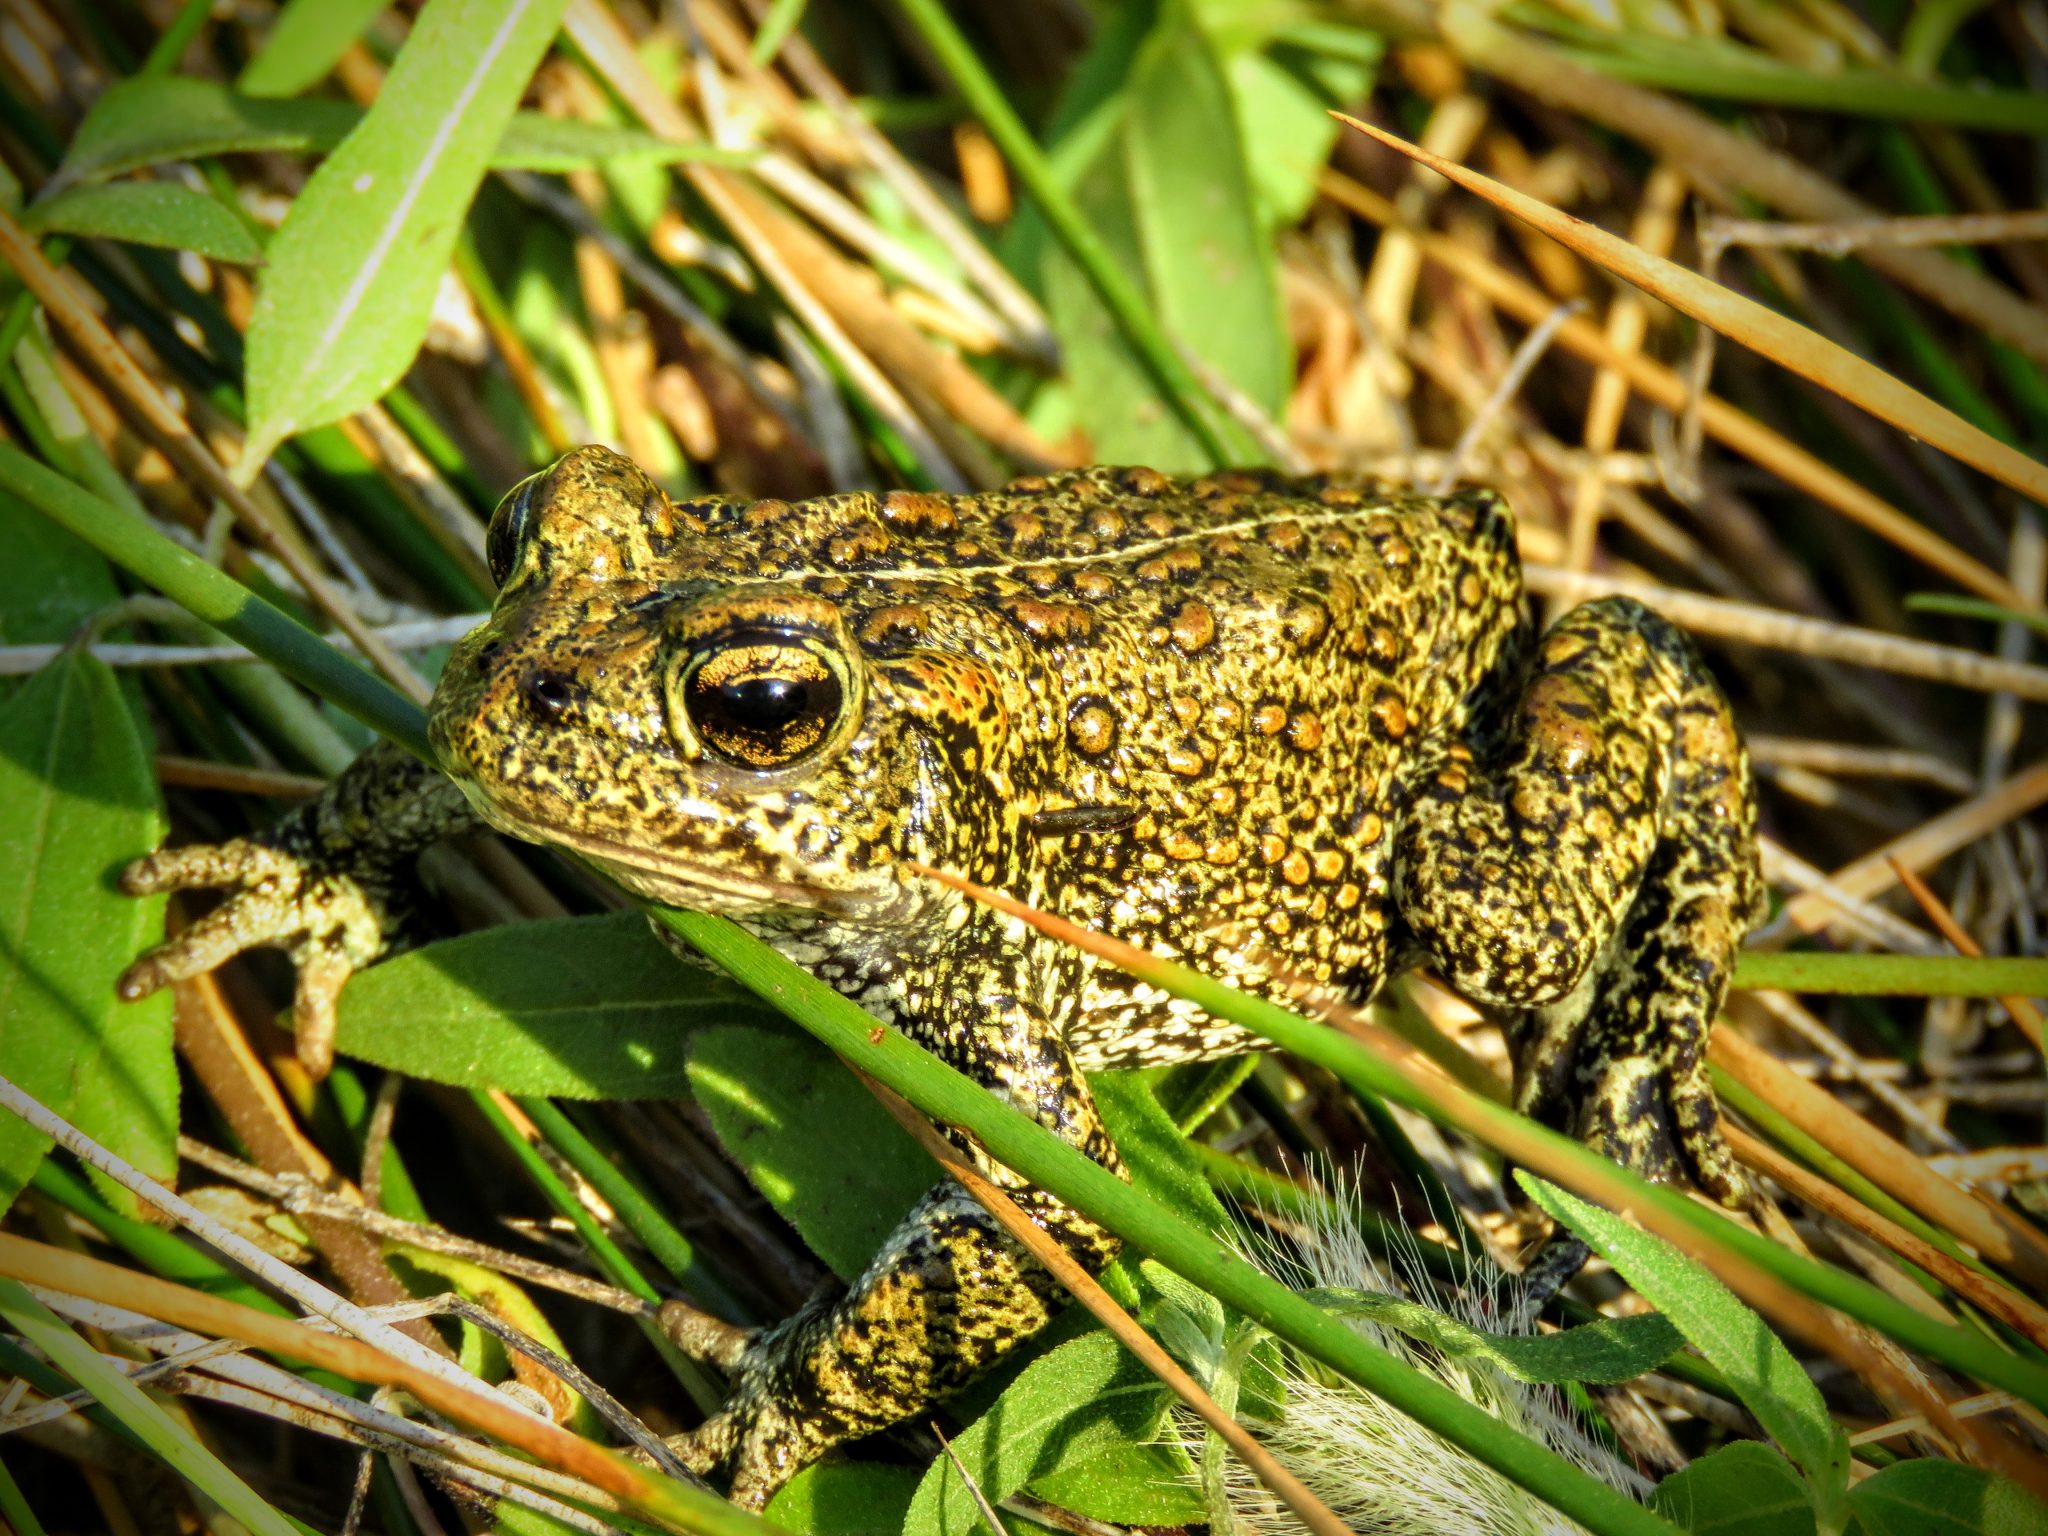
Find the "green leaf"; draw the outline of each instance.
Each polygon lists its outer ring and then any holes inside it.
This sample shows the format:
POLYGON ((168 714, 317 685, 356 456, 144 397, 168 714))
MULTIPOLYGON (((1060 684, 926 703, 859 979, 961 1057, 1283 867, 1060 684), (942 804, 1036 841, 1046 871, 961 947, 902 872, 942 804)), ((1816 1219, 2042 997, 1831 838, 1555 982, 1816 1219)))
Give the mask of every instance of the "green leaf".
POLYGON ((195 252, 214 259, 252 266, 263 262, 263 249, 235 214, 211 196, 173 182, 122 181, 95 185, 72 186, 36 203, 23 217, 24 226, 37 233, 63 233, 195 252))
POLYGON ((1291 352, 1272 247, 1255 203, 1234 101, 1208 42, 1185 5, 1168 0, 1132 71, 1123 141, 1149 289, 1170 332, 1247 397, 1271 415, 1283 408, 1292 384, 1291 352))
MULTIPOLYGON (((217 82, 177 77, 139 77, 117 83, 101 94, 67 148, 55 184, 65 186, 100 181, 148 166, 235 152, 269 151, 326 152, 338 147, 364 118, 362 109, 349 102, 315 97, 283 101, 238 93, 217 82)), ((490 154, 492 168, 566 171, 623 159, 749 164, 757 155, 698 144, 675 144, 639 129, 515 112, 490 154)))
POLYGON ((682 1045, 691 1029, 774 1017, 755 1000, 726 980, 679 963, 635 913, 515 924, 436 943, 394 958, 352 979, 341 995, 336 1019, 339 1051, 409 1075, 461 1087, 583 1099, 673 1098, 688 1093, 682 1045))
POLYGON ((1374 73, 1371 61, 1382 45, 1377 35, 1345 27, 1343 31, 1358 41, 1366 58, 1337 58, 1286 47, 1281 52, 1245 51, 1227 53, 1225 67, 1261 219, 1269 230, 1295 225, 1316 196, 1316 182, 1341 128, 1329 111, 1363 99, 1374 73))
MULTIPOLYGON (((5 490, 0 490, 0 547, 6 550, 6 560, 0 560, 0 645, 63 643, 88 619, 116 602, 120 594, 104 560, 79 538, 40 515, 5 490)), ((0 696, 4 698, 16 679, 0 679, 0 696)))
POLYGON ((1228 1217, 1182 1133, 1158 1101, 1153 1088, 1157 1071, 1119 1071, 1090 1074, 1089 1085, 1098 1109, 1130 1173, 1133 1187, 1180 1211, 1184 1216, 1218 1232, 1229 1228, 1228 1217))
POLYGON ((539 172, 564 173, 622 160, 662 163, 694 162, 745 168, 761 158, 756 151, 722 149, 708 144, 667 141, 643 130, 619 125, 522 112, 512 118, 491 156, 491 167, 498 170, 521 169, 539 172))
POLYGON ((1849 1495, 1849 1509, 1864 1536, 2048 1536, 2048 1508, 2015 1484, 1978 1469, 1944 1460, 1930 1458, 1899 1461, 1853 1487, 1849 1495))
POLYGON ((1684 1335, 1722 1373, 1745 1406, 1812 1482, 1818 1519, 1828 1530, 1840 1530, 1849 1456, 1846 1434, 1832 1420, 1810 1376, 1767 1324, 1702 1265, 1656 1236, 1523 1171, 1518 1181, 1547 1213, 1584 1239, 1644 1297, 1670 1317, 1684 1335))
POLYGON ((1686 1341, 1668 1317, 1656 1313, 1599 1320, 1547 1334, 1489 1333, 1427 1306, 1391 1296, 1354 1291, 1318 1290, 1306 1294, 1337 1316, 1363 1318, 1427 1344, 1449 1357, 1482 1359, 1519 1380, 1531 1383, 1589 1382, 1607 1384, 1628 1381, 1660 1365, 1683 1348, 1686 1341))
POLYGON ((688 1077, 692 1095, 708 1115, 724 1149, 738 1161, 774 1209, 795 1226, 808 1245, 844 1280, 860 1275, 892 1229, 940 1176, 931 1159, 841 1062, 815 1040, 786 1027, 724 1027, 693 1034, 688 1047, 688 1077))
POLYGON ((1652 1508, 1696 1536, 1815 1536, 1816 1522, 1807 1484, 1777 1450, 1754 1441, 1736 1441, 1692 1463, 1659 1484, 1651 1498, 1652 1508))
POLYGON ((809 1466, 774 1496, 764 1513, 770 1522, 799 1536, 899 1536, 919 1477, 912 1468, 868 1462, 828 1462, 809 1466))
POLYGON ((217 82, 169 76, 142 76, 116 83, 103 92, 73 135, 54 179, 59 186, 101 180, 152 165, 233 152, 327 150, 337 145, 362 118, 362 110, 347 102, 318 98, 282 102, 237 94, 217 82))
POLYGON ((1085 1465, 1151 1436, 1167 1404, 1167 1391, 1106 1332, 1094 1331, 1060 1346, 1029 1366, 977 1422, 951 1442, 966 1479, 944 1453, 934 1460, 919 1486, 903 1528, 904 1536, 970 1536, 981 1519, 967 1479, 992 1503, 1062 1470, 1085 1465))
MULTIPOLYGON (((88 655, 71 651, 41 671, 0 708, 0 1064, 22 1089, 145 1172, 166 1181, 174 1171, 179 1083, 172 1054, 171 999, 167 992, 133 1004, 118 1001, 114 984, 125 965, 162 934, 163 900, 132 900, 115 889, 113 878, 123 862, 157 845, 165 831, 148 745, 112 671, 88 655)), ((11 1115, 0 1115, 0 1208, 11 1202, 47 1152, 48 1142, 11 1115)), ((135 1214, 134 1197, 102 1184, 120 1211, 135 1214)))
POLYGON ((307 428, 327 424, 378 399, 410 365, 426 332, 431 306, 474 192, 525 85, 554 36, 565 0, 428 0, 368 114, 308 180, 276 237, 248 330, 246 382, 250 430, 238 472, 252 475, 282 439, 307 428))
POLYGON ((1126 1526, 1177 1526, 1205 1520, 1208 1511, 1196 1482, 1196 1468, 1184 1449, 1178 1443, 1137 1441, 1108 1448, 1093 1456, 1082 1458, 1030 1483, 1027 1492, 1060 1508, 1095 1520, 1126 1526))
POLYGON ((239 90, 256 97, 292 97, 325 77, 383 7, 384 0, 287 0, 272 23, 259 51, 235 81, 239 90))
MULTIPOLYGON (((1167 333, 1250 398, 1269 407, 1284 395, 1289 373, 1277 282, 1254 205, 1228 92, 1202 35, 1179 0, 1118 8, 1076 70, 1049 136, 1053 169, 1071 188, 1080 213, 1118 267, 1140 276, 1151 310, 1167 333)), ((1025 219, 1014 244, 1023 270, 1039 267, 1048 310, 1068 362, 1064 389, 1046 392, 1032 418, 1042 429, 1084 428, 1097 459, 1185 470, 1213 467, 1203 440, 1160 394, 1154 377, 1075 261, 1061 248, 1046 247, 1043 228, 1025 219), (1061 408, 1073 413, 1072 423, 1056 419, 1061 408)), ((1256 456, 1243 431, 1226 422, 1223 429, 1239 459, 1256 456)))

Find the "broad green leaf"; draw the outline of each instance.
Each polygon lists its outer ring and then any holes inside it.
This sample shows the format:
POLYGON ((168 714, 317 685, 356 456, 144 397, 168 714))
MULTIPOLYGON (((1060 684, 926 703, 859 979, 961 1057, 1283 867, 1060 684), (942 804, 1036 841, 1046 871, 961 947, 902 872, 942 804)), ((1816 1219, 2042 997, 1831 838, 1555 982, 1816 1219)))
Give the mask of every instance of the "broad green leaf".
POLYGON ((1452 1357, 1480 1359, 1523 1382, 1556 1384, 1571 1381, 1610 1384, 1628 1381, 1662 1364, 1683 1348, 1686 1341, 1668 1318, 1660 1313, 1601 1319, 1548 1334, 1488 1333, 1435 1309, 1396 1297, 1356 1291, 1319 1290, 1306 1294, 1335 1315, 1362 1318, 1397 1331, 1452 1357))
POLYGON ((764 1514, 776 1526, 800 1536, 899 1536, 919 1476, 912 1468, 878 1463, 846 1461, 815 1464, 806 1469, 776 1494, 764 1514))
POLYGON ((1136 1441, 1107 1448, 1092 1457, 1081 1459, 1029 1484, 1027 1492, 1060 1508, 1099 1521, 1128 1526, 1179 1526, 1204 1520, 1208 1512, 1196 1481, 1196 1468, 1184 1449, 1176 1442, 1136 1441))
POLYGON ((1741 1401, 1812 1482, 1817 1517, 1827 1530, 1840 1530, 1849 1456, 1846 1435, 1830 1418, 1823 1400, 1806 1371, 1761 1317, 1745 1305, 1705 1267, 1657 1237, 1524 1171, 1517 1179, 1544 1210, 1590 1244, 1645 1298, 1667 1315, 1689 1342, 1720 1370, 1741 1401))
MULTIPOLYGON (((70 142, 56 180, 61 185, 95 182, 152 165, 235 152, 284 151, 325 153, 336 148, 363 119, 363 110, 350 102, 316 97, 282 101, 238 93, 217 82, 179 77, 139 77, 118 83, 102 93, 70 142)), ((722 164, 748 164, 755 155, 667 141, 639 129, 518 111, 505 127, 489 157, 492 168, 564 171, 629 159, 666 162, 701 160, 722 164)))
MULTIPOLYGON (((1118 7, 1077 69, 1048 135, 1048 156, 1105 246, 1123 266, 1142 277, 1166 330, 1241 392, 1263 403, 1286 372, 1286 343, 1267 243, 1261 238, 1243 266, 1237 261, 1240 232, 1256 225, 1229 99, 1202 36, 1179 1, 1118 7), (1222 104, 1220 119, 1210 119, 1170 99, 1183 90, 1222 104), (1169 112, 1174 121, 1146 120, 1147 111, 1169 112)), ((1163 399, 1082 272, 1029 217, 1011 242, 1019 271, 1036 272, 1067 361, 1066 379, 1035 401, 1031 420, 1042 430, 1083 429, 1097 459, 1183 470, 1209 467, 1209 455, 1163 399)), ((1255 456, 1247 439, 1240 453, 1255 456)))
MULTIPOLYGON (((157 845, 164 832, 149 747, 112 671, 86 654, 72 652, 46 667, 0 707, 0 1070, 25 1091, 148 1174, 167 1180, 175 1169, 178 1079, 172 1055, 171 1000, 167 992, 133 1004, 119 1001, 114 986, 122 968, 162 935, 163 901, 128 899, 112 883, 122 863, 157 845)), ((49 1144, 11 1115, 0 1114, 0 1208, 11 1202, 41 1160, 49 1144)), ((133 1214, 133 1198, 114 1191, 118 1208, 133 1214)))
POLYGON ((1851 1488, 1848 1505, 1861 1536, 2048 1536, 2048 1507, 2013 1483, 1976 1468, 1945 1460, 1925 1458, 1897 1462, 1851 1488))
POLYGON ((253 474, 283 438, 365 407, 385 392, 410 365, 426 332, 431 306, 474 192, 525 85, 554 36, 565 0, 428 0, 369 113, 309 178, 277 235, 249 326, 246 374, 249 432, 238 473, 253 474))
POLYGON ((1119 1071, 1091 1074, 1088 1083, 1100 1113, 1130 1173, 1133 1187, 1216 1231, 1228 1228, 1228 1217, 1178 1127, 1157 1101, 1152 1085, 1153 1071, 1119 1071))
POLYGON ((1241 393, 1271 415, 1283 408, 1292 384, 1291 354, 1272 245, 1254 201, 1244 146, 1230 90, 1205 37, 1185 5, 1170 1, 1132 69, 1124 137, 1129 178, 1149 289, 1171 332, 1241 393))
POLYGON ((691 1029, 771 1017, 759 1002, 724 979, 682 964, 654 938, 644 919, 630 913, 518 924, 437 942, 374 967, 349 981, 338 1006, 337 1049, 405 1074, 456 1086, 583 1099, 670 1098, 687 1094, 683 1045, 691 1029))
MULTIPOLYGON (((104 560, 82 541, 0 488, 0 547, 7 551, 0 563, 0 645, 59 644, 69 639, 86 619, 112 605, 120 595, 104 560)), ((0 699, 10 696, 22 680, 0 677, 0 699)))
POLYGON ((1695 1536, 1815 1536, 1816 1522, 1807 1484, 1777 1450, 1754 1441, 1736 1441, 1698 1460, 1661 1482, 1651 1495, 1652 1508, 1695 1536))
POLYGON ((122 181, 71 187, 36 203, 23 218, 24 226, 37 233, 61 233, 191 251, 215 259, 251 266, 263 262, 262 248, 235 214, 211 196, 173 182, 122 181))
POLYGON ((1062 1345, 1029 1366, 978 1421, 951 1442, 966 1479, 946 1454, 936 1458, 922 1480, 903 1528, 905 1536, 969 1536, 981 1520, 967 1478, 993 1503, 1025 1486, 1151 1437, 1168 1403, 1167 1391, 1108 1334, 1097 1330, 1062 1345))
POLYGON ((1373 59, 1381 45, 1378 36, 1359 29, 1302 25, 1283 34, 1282 42, 1298 33, 1307 39, 1324 30, 1339 32, 1357 43, 1357 57, 1337 57, 1296 47, 1229 52, 1224 65, 1244 143, 1245 155, 1262 223, 1268 230, 1294 226, 1315 196, 1317 178, 1341 129, 1329 110, 1362 100, 1373 76, 1373 59))
POLYGON ((171 76, 143 76, 116 83, 101 94, 69 142, 55 179, 61 185, 102 180, 151 165, 234 152, 330 150, 363 118, 361 109, 345 101, 318 98, 287 101, 237 94, 218 82, 171 76))
POLYGON ((257 97, 292 97, 323 79, 382 9, 386 0, 286 0, 270 27, 258 52, 236 80, 237 89, 257 97))
POLYGON ((940 1176, 930 1158, 840 1061, 812 1038, 787 1027, 708 1029, 692 1036, 687 1050, 690 1093, 708 1115, 726 1151, 738 1161, 774 1209, 795 1226, 808 1245, 844 1280, 861 1274, 890 1231, 940 1176))

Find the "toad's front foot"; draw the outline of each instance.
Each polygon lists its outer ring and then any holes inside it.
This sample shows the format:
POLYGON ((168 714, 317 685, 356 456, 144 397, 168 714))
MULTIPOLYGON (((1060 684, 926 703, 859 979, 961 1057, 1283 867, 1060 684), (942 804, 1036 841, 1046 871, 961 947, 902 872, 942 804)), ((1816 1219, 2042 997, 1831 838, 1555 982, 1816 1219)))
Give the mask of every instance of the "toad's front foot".
POLYGON ((332 1066, 336 998, 347 977, 385 953, 400 924, 389 890, 345 872, 325 869, 290 848, 239 837, 226 843, 161 850, 132 862, 121 875, 122 890, 135 896, 216 886, 234 892, 219 907, 134 961, 117 984, 122 998, 136 1000, 170 983, 205 973, 245 950, 266 945, 285 949, 297 971, 293 1015, 299 1060, 318 1078, 332 1066))
POLYGON ((133 1000, 174 982, 207 972, 245 950, 268 945, 286 950, 298 972, 293 1012, 299 1058, 315 1076, 324 1076, 332 1064, 336 998, 348 976, 399 946, 416 924, 414 860, 429 843, 477 824, 460 794, 438 771, 386 743, 363 753, 319 798, 296 809, 260 836, 159 851, 130 863, 120 879, 124 891, 136 896, 214 887, 229 893, 222 905, 131 964, 118 983, 121 996, 133 1000))

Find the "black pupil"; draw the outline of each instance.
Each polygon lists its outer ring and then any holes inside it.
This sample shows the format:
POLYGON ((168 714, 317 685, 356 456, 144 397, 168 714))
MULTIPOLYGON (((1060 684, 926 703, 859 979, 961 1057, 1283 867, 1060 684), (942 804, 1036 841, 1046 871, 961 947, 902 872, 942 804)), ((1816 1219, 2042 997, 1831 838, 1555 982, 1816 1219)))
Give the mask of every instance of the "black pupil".
POLYGON ((805 682, 785 677, 754 677, 721 685, 717 691, 722 708, 732 723, 748 730, 766 732, 777 730, 802 716, 810 703, 810 688, 805 682))

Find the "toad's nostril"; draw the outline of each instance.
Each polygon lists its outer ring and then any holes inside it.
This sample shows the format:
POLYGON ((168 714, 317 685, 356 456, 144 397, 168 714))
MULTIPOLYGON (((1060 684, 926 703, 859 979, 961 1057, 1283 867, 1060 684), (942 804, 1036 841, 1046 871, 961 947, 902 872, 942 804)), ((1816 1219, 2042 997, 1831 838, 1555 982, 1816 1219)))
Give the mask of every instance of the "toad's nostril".
POLYGON ((559 674, 548 672, 536 672, 529 675, 524 686, 526 698, 537 713, 548 719, 557 719, 579 699, 580 691, 569 679, 559 674))

